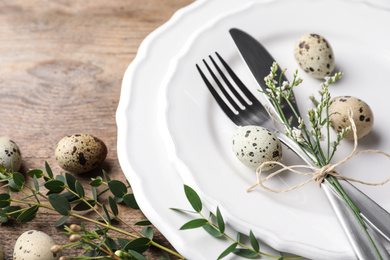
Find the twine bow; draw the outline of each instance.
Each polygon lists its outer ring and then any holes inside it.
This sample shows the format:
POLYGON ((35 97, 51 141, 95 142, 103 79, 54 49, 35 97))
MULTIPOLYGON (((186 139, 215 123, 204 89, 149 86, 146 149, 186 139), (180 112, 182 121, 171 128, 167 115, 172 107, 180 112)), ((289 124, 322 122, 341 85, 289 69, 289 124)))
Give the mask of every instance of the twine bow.
POLYGON ((345 158, 337 163, 333 164, 329 164, 324 166, 320 168, 307 165, 301 165, 287 166, 282 163, 278 162, 272 161, 265 162, 258 167, 256 171, 257 177, 257 183, 246 190, 249 191, 256 187, 258 185, 267 190, 276 193, 281 193, 291 191, 299 188, 313 181, 315 181, 320 187, 321 184, 328 175, 331 175, 337 178, 342 178, 350 181, 372 186, 378 186, 383 185, 390 181, 390 177, 384 181, 379 183, 370 183, 362 181, 357 179, 351 178, 338 174, 336 170, 337 167, 345 163, 353 157, 359 154, 366 153, 374 153, 383 155, 390 158, 390 154, 384 152, 379 150, 369 150, 357 151, 358 142, 356 125, 353 119, 353 113, 351 109, 348 112, 348 118, 351 123, 351 128, 353 132, 354 140, 354 146, 353 150, 350 155, 345 158), (300 175, 308 176, 312 176, 311 178, 299 184, 287 189, 282 190, 278 190, 272 189, 264 185, 264 182, 285 171, 290 171, 300 175), (277 165, 281 166, 281 169, 277 170, 266 177, 262 179, 263 168, 269 164, 277 165), (308 169, 312 171, 307 173, 297 170, 298 169, 308 169))

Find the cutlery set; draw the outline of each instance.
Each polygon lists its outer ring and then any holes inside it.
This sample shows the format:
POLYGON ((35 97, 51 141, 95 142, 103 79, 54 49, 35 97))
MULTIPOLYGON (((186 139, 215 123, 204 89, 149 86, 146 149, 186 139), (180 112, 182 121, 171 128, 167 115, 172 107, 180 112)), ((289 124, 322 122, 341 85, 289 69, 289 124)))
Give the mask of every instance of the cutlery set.
MULTIPOLYGON (((389 255, 378 234, 385 239, 390 242, 390 214, 379 205, 348 181, 343 179, 338 179, 340 186, 359 210, 359 212, 354 211, 333 187, 326 177, 321 188, 327 196, 345 232, 358 259, 390 259, 389 255), (359 214, 364 221, 364 226, 357 218, 355 214, 359 214)), ((211 55, 209 56, 212 66, 204 59, 203 62, 212 78, 212 82, 209 80, 198 64, 196 64, 197 69, 210 92, 226 115, 238 126, 257 125, 274 131, 282 143, 289 148, 308 165, 316 166, 311 158, 289 137, 279 131, 277 125, 271 116, 269 111, 263 105, 246 87, 220 55, 216 53, 217 61, 211 55), (220 91, 216 91, 212 83, 213 81, 220 91), (222 70, 218 63, 222 65, 222 70)), ((238 29, 234 28, 229 30, 231 36, 241 56, 257 82, 261 91, 266 89, 264 79, 269 73, 274 60, 268 52, 258 41, 248 34, 238 29)), ((299 123, 289 104, 281 104, 283 112, 288 119, 291 115, 293 119, 291 125, 297 127, 299 123)), ((275 109, 267 97, 266 106, 270 109, 275 109)), ((293 102, 295 112, 299 114, 298 106, 293 102)), ((282 77, 282 82, 288 79, 282 77)), ((273 118, 278 113, 272 113, 273 118)), ((282 74, 279 69, 278 75, 282 74)))

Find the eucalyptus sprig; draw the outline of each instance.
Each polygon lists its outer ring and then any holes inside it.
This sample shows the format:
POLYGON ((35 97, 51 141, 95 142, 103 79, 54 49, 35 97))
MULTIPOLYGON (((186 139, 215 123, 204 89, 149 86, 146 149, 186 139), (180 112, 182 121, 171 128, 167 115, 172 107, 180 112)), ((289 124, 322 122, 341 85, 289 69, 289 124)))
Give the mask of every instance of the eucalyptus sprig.
POLYGON ((207 218, 202 214, 203 204, 198 194, 190 186, 184 185, 184 191, 187 198, 193 209, 193 211, 184 209, 172 208, 170 209, 180 212, 198 214, 199 217, 191 220, 181 226, 180 230, 185 230, 198 228, 202 228, 213 237, 218 238, 225 238, 231 241, 231 243, 216 259, 221 259, 232 253, 239 256, 252 259, 261 256, 265 256, 281 260, 302 258, 300 256, 288 257, 284 257, 282 252, 280 256, 275 256, 265 253, 260 250, 260 245, 257 239, 250 229, 248 236, 250 245, 247 245, 241 242, 241 234, 237 232, 236 239, 226 233, 225 229, 226 225, 223 217, 218 207, 216 210, 216 214, 209 212, 209 217, 207 218))
POLYGON ((129 192, 130 184, 111 179, 104 170, 103 177, 93 178, 89 185, 91 192, 90 196, 86 192, 86 188, 70 173, 54 175, 49 165, 45 162, 45 171, 41 169, 28 170, 26 177, 18 172, 8 171, 0 165, 0 183, 3 183, 2 189, 8 188, 8 192, 0 193, 0 222, 6 223, 12 218, 21 223, 29 222, 36 218, 38 214, 48 214, 58 216, 58 221, 54 224, 57 228, 63 226, 71 218, 81 219, 82 223, 90 222, 96 227, 92 230, 88 230, 83 224, 78 228, 65 227, 65 234, 69 236, 70 244, 55 247, 53 250, 76 247, 84 249, 85 255, 81 256, 63 257, 64 259, 148 259, 141 255, 151 247, 160 248, 164 259, 170 259, 169 254, 184 260, 181 255, 174 251, 161 245, 153 240, 153 230, 148 220, 142 221, 132 224, 127 223, 120 214, 118 204, 122 204, 138 210, 139 208, 133 194, 129 192), (107 192, 110 192, 107 203, 101 203, 104 199, 100 197, 107 192), (84 211, 95 212, 95 218, 90 217, 90 214, 83 214, 84 211), (116 222, 122 223, 126 228, 117 228, 116 222), (145 226, 141 232, 136 229, 136 225, 145 226), (33 179, 29 183, 26 178, 33 179))

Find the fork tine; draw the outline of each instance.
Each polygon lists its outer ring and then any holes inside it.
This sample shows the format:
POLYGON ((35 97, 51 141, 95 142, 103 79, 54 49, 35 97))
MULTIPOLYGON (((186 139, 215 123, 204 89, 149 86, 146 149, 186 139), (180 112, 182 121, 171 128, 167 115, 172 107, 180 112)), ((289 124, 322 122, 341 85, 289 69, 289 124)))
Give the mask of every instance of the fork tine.
POLYGON ((260 103, 259 102, 258 99, 254 96, 244 84, 234 72, 226 62, 219 54, 217 51, 216 54, 219 59, 223 65, 230 76, 234 81, 239 88, 244 94, 252 103, 252 105, 256 105, 260 103))
MULTIPOLYGON (((242 110, 241 109, 232 98, 228 93, 222 84, 213 71, 209 66, 205 60, 203 60, 204 63, 208 70, 210 74, 213 78, 215 82, 218 86, 224 96, 233 107, 236 111, 242 110)), ((225 77, 224 75, 212 58, 210 55, 209 57, 216 68, 219 74, 223 77, 225 77)), ((225 79, 224 80, 226 83, 225 79)), ((230 85, 230 82, 229 83, 230 85)))
POLYGON ((204 74, 200 68, 198 64, 196 64, 196 67, 198 71, 201 76, 207 87, 218 104, 224 112, 229 118, 235 118, 235 114, 230 108, 224 101, 217 92, 204 74))

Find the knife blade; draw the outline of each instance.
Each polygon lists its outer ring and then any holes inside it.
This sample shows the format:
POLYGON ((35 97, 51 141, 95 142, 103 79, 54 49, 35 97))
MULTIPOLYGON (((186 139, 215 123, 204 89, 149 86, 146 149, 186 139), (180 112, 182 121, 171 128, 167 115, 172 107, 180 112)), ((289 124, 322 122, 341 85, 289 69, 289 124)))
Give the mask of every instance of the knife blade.
MULTIPOLYGON (((240 54, 254 77, 261 91, 266 91, 266 87, 264 79, 269 73, 271 65, 275 61, 266 49, 254 38, 245 32, 236 28, 228 30, 238 49, 240 54)), ((360 231, 364 230, 359 223, 350 219, 355 217, 353 212, 344 200, 340 200, 340 196, 334 192, 330 192, 331 185, 326 181, 327 187, 325 190, 327 195, 354 250, 358 257, 364 259, 373 259, 378 257, 377 252, 366 233, 360 231)), ((390 223, 390 214, 373 201, 363 193, 348 182, 343 182, 343 186, 352 186, 348 191, 354 196, 355 192, 359 198, 363 197, 363 201, 359 205, 362 209, 363 219, 369 220, 368 224, 373 225, 376 230, 383 228, 386 230, 380 232, 385 238, 390 239, 390 230, 387 225, 382 222, 383 219, 376 217, 372 219, 372 209, 375 212, 381 212, 381 216, 384 216, 386 223, 390 223), (367 216, 363 215, 365 210, 367 216)), ((281 105, 286 118, 292 117, 291 126, 296 127, 299 125, 298 118, 294 115, 293 108, 299 116, 299 110, 296 102, 292 102, 292 107, 286 103, 281 105)), ((388 252, 380 242, 377 246, 380 252, 388 252)), ((274 107, 267 97, 266 99, 270 108, 274 107)), ((388 254, 381 256, 385 259, 389 258, 388 254)), ((282 81, 287 80, 283 74, 282 81)), ((278 76, 282 75, 279 68, 278 76)), ((295 101, 295 97, 291 100, 295 101)), ((311 160, 304 160, 307 162, 311 160)))

